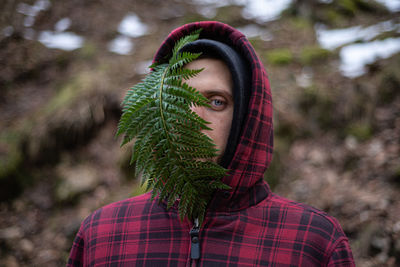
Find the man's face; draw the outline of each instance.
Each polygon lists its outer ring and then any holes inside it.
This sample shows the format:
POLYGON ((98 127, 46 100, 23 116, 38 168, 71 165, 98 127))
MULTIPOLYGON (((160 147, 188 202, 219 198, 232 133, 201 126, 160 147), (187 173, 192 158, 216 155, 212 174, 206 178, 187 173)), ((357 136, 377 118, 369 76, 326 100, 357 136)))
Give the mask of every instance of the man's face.
POLYGON ((209 99, 210 108, 206 107, 192 107, 192 110, 205 120, 211 123, 209 126, 212 130, 203 130, 203 133, 210 137, 214 142, 218 150, 218 157, 214 159, 216 163, 224 153, 230 131, 234 107, 232 87, 233 87, 230 71, 224 62, 220 60, 208 58, 196 60, 186 65, 186 68, 191 69, 198 69, 205 68, 196 77, 186 80, 186 83, 190 86, 195 88, 204 96, 209 99))

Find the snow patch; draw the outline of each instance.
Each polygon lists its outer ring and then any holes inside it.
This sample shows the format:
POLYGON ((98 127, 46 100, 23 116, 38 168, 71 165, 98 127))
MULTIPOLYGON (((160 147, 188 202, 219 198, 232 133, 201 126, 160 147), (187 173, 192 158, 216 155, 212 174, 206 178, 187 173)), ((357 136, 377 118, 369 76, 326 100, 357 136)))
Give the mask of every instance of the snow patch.
POLYGON ((39 0, 34 3, 34 5, 30 5, 25 3, 19 3, 17 6, 16 11, 29 17, 31 17, 29 21, 27 23, 25 20, 24 24, 30 24, 31 22, 31 25, 26 25, 24 26, 29 27, 33 25, 34 19, 40 11, 44 11, 48 9, 51 5, 50 1, 48 0, 39 0))
POLYGON ((10 25, 5 27, 4 27, 2 31, 2 34, 7 37, 11 36, 14 32, 14 28, 10 25))
POLYGON ((146 24, 142 23, 140 19, 136 14, 132 13, 131 13, 124 17, 124 18, 119 25, 118 30, 118 32, 122 34, 133 38, 142 36, 148 33, 148 27, 146 24))
POLYGON ((378 24, 363 28, 364 27, 358 26, 341 29, 334 29, 330 30, 326 28, 326 26, 320 24, 316 25, 315 29, 318 41, 320 45, 324 48, 332 50, 337 48, 343 45, 357 41, 369 41, 377 36, 382 33, 390 31, 396 31, 400 33, 400 25, 398 22, 397 24, 390 20, 388 21, 380 22, 378 24))
POLYGON ((266 41, 271 41, 273 38, 272 34, 267 30, 254 24, 250 24, 243 27, 237 28, 238 30, 244 34, 247 38, 251 38, 260 37, 261 40, 266 41))
POLYGON ((396 53, 400 52, 400 38, 389 38, 384 40, 379 40, 367 43, 354 44, 343 47, 340 52, 340 56, 341 62, 340 69, 343 75, 352 78, 357 77, 362 75, 366 72, 365 67, 368 64, 370 64, 380 58, 387 58, 391 56, 396 53))
POLYGON ((274 20, 278 18, 282 12, 289 7, 293 0, 253 0, 251 1, 247 1, 242 13, 243 17, 247 19, 254 19, 260 22, 266 22, 274 20))
POLYGON ((56 32, 62 32, 68 29, 69 28, 71 24, 71 20, 68 18, 64 18, 60 20, 55 24, 55 26, 54 27, 56 32))
POLYGON ((39 41, 47 47, 50 48, 65 50, 70 51, 70 50, 74 50, 79 48, 82 47, 82 46, 84 42, 84 38, 71 32, 58 32, 46 31, 42 31, 38 37, 38 41, 39 41))
POLYGON ((385 6, 388 10, 392 12, 396 12, 400 11, 400 0, 375 0, 385 6))
POLYGON ((254 19, 261 23, 277 19, 279 17, 283 10, 287 9, 292 2, 292 0, 222 0, 218 1, 212 0, 192 0, 191 2, 194 4, 199 5, 198 12, 202 15, 208 18, 212 18, 215 17, 217 8, 230 5, 236 5, 245 6, 242 12, 242 16, 247 19, 254 19))
POLYGON ((128 37, 123 35, 119 35, 113 40, 108 44, 109 51, 122 55, 130 55, 134 47, 134 45, 131 39, 131 38, 128 37))

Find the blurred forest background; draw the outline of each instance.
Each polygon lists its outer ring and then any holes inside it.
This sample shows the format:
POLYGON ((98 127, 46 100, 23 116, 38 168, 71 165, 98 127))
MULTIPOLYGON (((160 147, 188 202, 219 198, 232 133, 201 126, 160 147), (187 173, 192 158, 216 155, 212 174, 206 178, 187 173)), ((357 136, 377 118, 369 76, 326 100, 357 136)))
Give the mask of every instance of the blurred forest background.
POLYGON ((0 7, 0 266, 64 266, 73 240, 82 220, 91 212, 103 205, 142 193, 129 164, 129 149, 119 147, 120 141, 114 137, 121 110, 120 103, 128 88, 142 79, 157 48, 171 30, 185 23, 200 20, 218 20, 236 27, 248 36, 266 66, 273 90, 275 125, 275 151, 273 164, 264 176, 275 192, 289 198, 309 204, 325 211, 338 218, 349 238, 358 266, 400 266, 400 0, 234 0, 230 1, 184 0, 72 0, 68 1, 30 0, 2 0, 0 7))

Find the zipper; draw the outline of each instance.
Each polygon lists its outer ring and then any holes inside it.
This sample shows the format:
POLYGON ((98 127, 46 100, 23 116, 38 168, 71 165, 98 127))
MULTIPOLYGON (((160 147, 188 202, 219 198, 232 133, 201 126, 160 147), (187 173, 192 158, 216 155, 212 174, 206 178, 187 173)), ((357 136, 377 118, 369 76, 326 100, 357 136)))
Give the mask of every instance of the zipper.
POLYGON ((198 218, 197 217, 194 221, 194 224, 192 228, 189 233, 191 238, 191 259, 194 260, 198 260, 200 257, 200 248, 199 231, 200 231, 198 218))

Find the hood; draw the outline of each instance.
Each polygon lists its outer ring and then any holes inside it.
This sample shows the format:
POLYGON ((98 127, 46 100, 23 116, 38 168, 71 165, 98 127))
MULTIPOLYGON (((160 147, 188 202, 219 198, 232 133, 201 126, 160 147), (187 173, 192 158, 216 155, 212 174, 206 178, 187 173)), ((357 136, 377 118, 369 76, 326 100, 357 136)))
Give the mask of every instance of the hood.
POLYGON ((263 180, 263 176, 269 165, 272 159, 273 145, 272 104, 270 87, 267 75, 262 62, 258 57, 249 41, 242 33, 228 25, 219 22, 209 21, 203 21, 184 25, 172 31, 164 41, 156 53, 153 61, 162 62, 169 57, 176 41, 188 34, 202 27, 202 30, 199 39, 209 39, 218 41, 227 44, 242 56, 249 63, 251 75, 250 95, 247 113, 235 152, 228 168, 230 170, 229 174, 221 180, 232 188, 228 191, 217 191, 209 206, 209 210, 219 210, 230 211, 242 209, 256 204, 269 195, 270 191, 268 186, 263 180))

